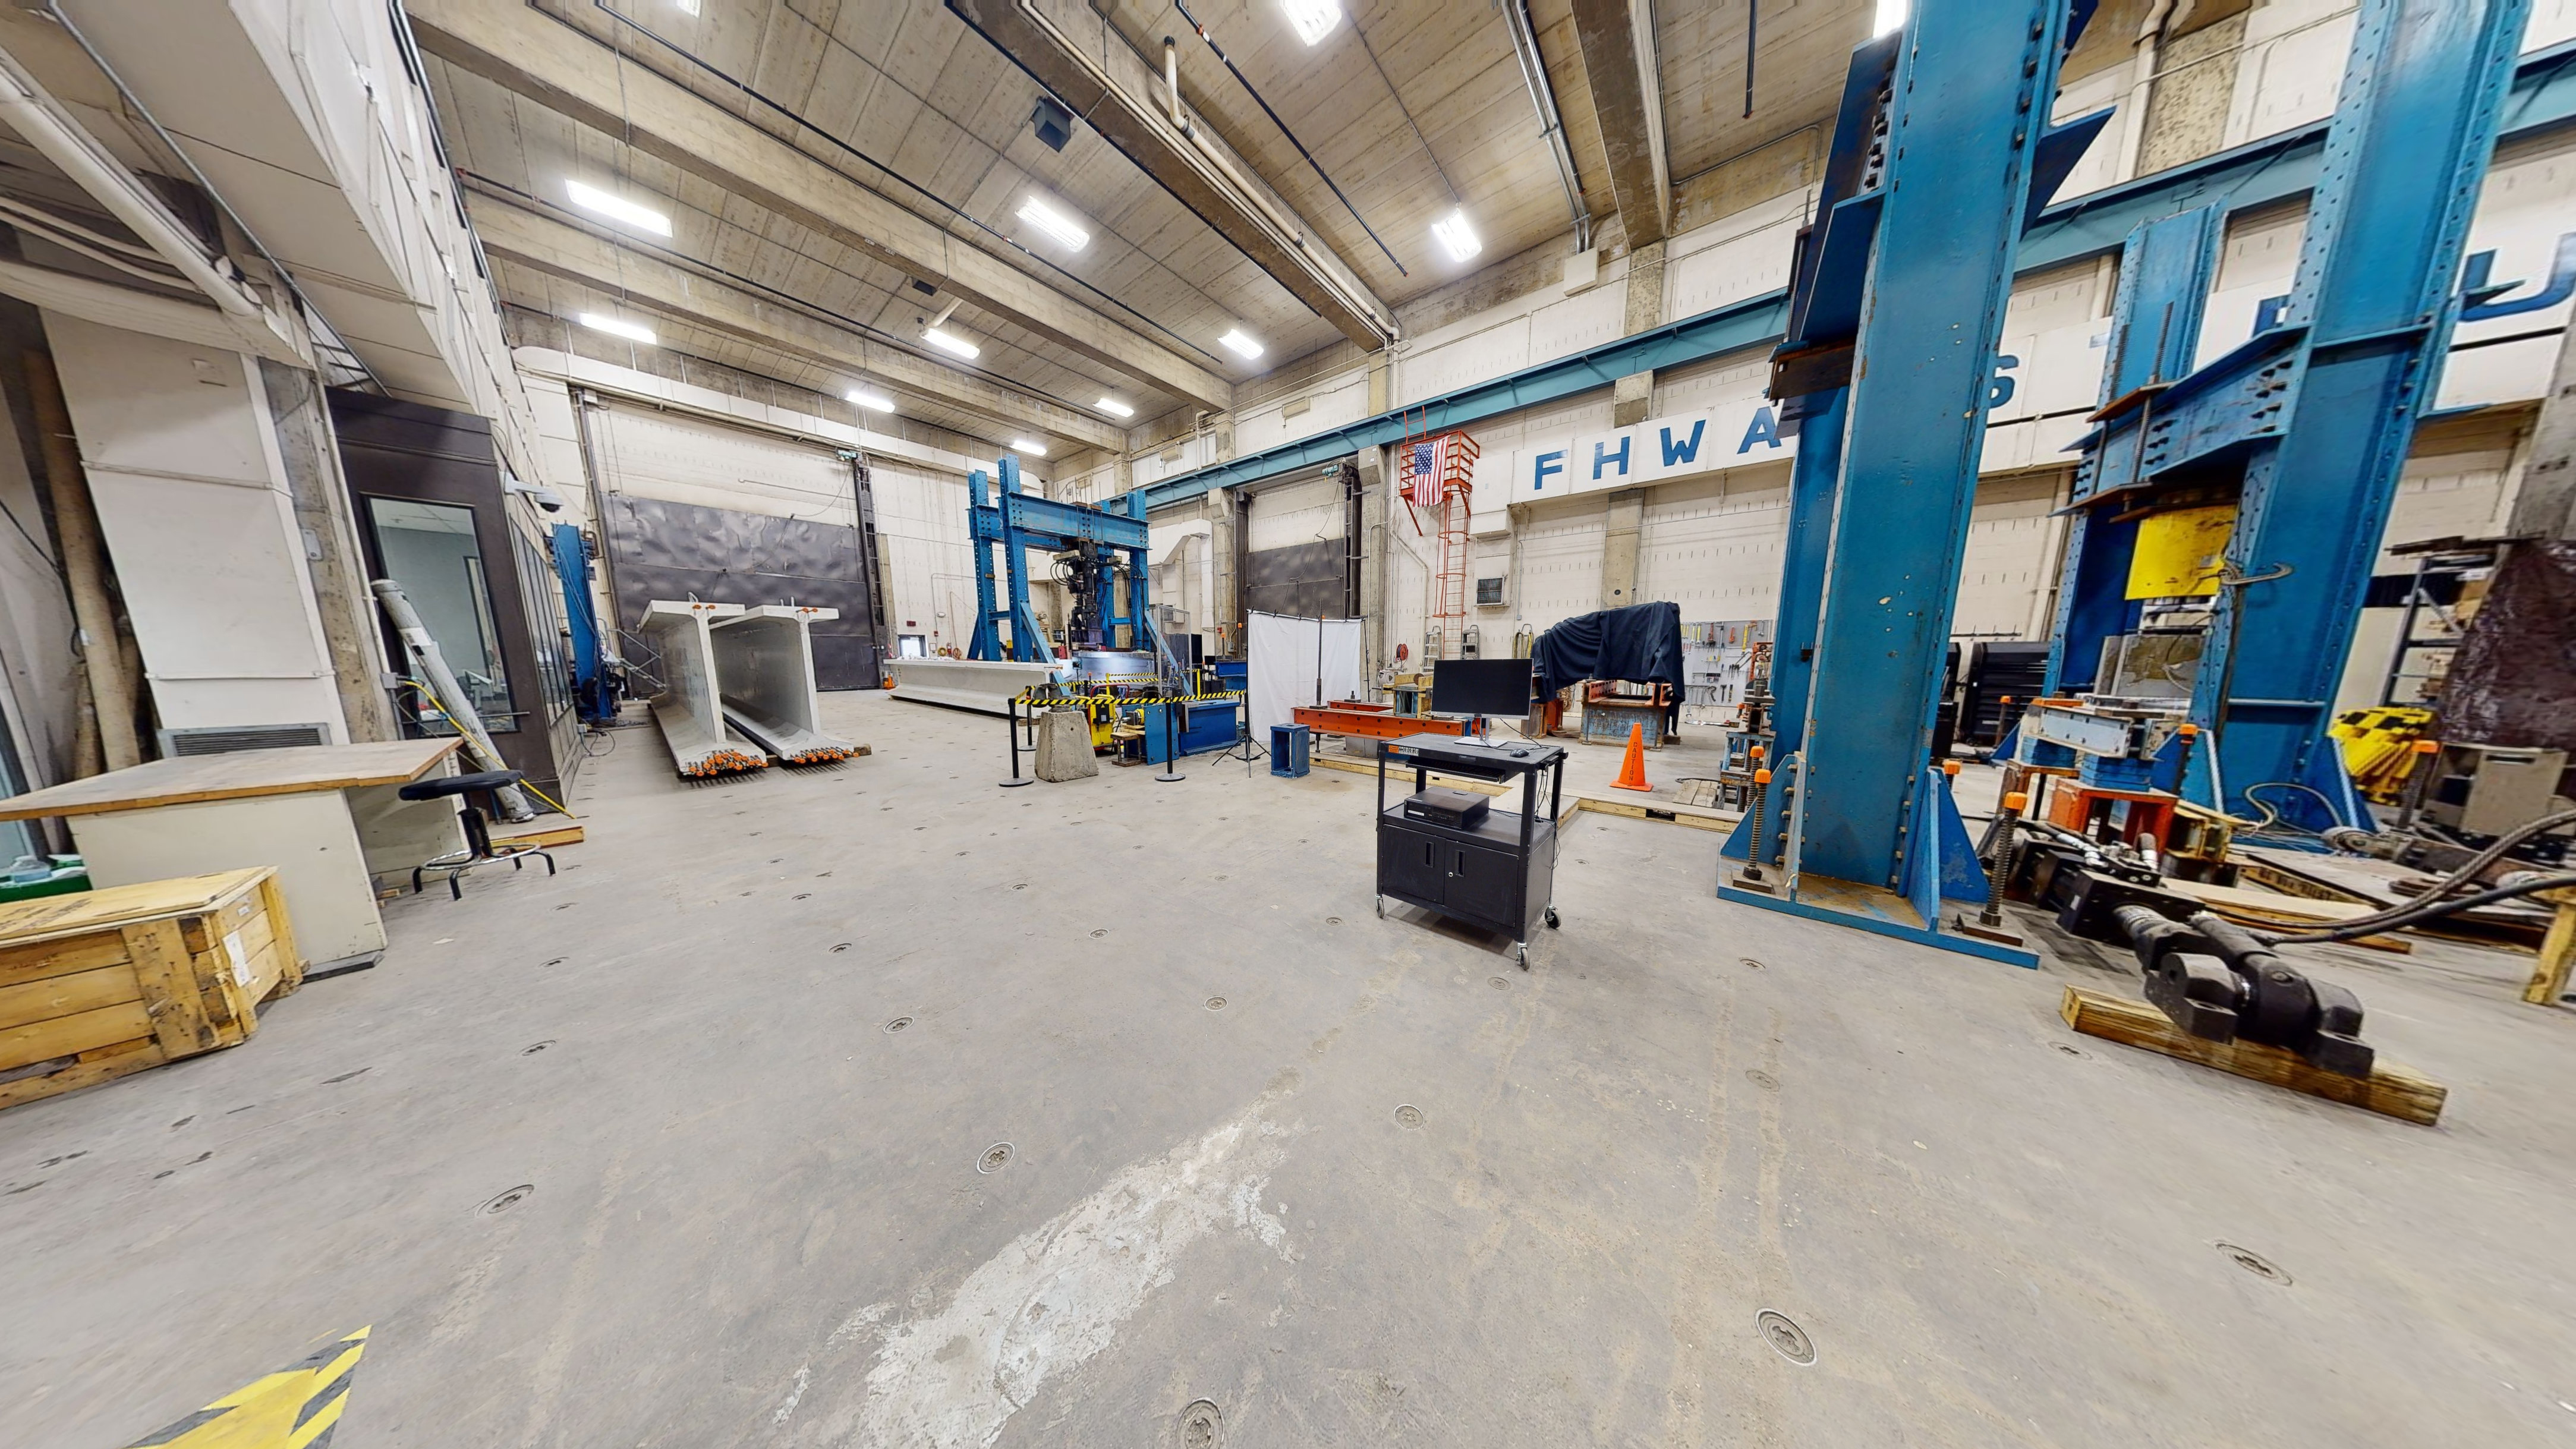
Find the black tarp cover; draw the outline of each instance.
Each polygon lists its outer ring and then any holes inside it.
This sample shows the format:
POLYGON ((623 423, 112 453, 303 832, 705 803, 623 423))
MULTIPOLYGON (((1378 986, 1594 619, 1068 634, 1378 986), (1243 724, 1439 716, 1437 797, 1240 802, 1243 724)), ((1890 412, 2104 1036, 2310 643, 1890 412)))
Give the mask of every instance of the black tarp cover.
POLYGON ((1570 685, 1590 679, 1669 684, 1677 700, 1683 696, 1684 676, 1679 607, 1674 602, 1656 602, 1577 616, 1560 622, 1536 638, 1532 654, 1534 683, 1542 699, 1570 685))

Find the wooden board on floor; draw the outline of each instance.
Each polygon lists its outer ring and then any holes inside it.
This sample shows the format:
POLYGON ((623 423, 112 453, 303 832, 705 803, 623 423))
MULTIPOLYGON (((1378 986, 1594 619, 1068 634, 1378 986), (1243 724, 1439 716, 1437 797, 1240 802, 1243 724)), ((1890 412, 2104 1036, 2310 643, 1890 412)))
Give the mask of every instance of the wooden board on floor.
MULTIPOLYGON (((2225 887, 2175 878, 2165 882, 2164 888, 2200 901, 2222 918, 2259 927, 2328 928, 2373 913, 2375 908, 2355 902, 2331 901, 2251 889, 2225 887)), ((2391 935, 2377 934, 2343 943, 2401 954, 2412 954, 2412 943, 2391 935)))
POLYGON ((493 824, 488 831, 496 847, 513 847, 551 849, 582 843, 586 837, 585 829, 580 821, 545 815, 523 825, 493 824))
POLYGON ((1630 818, 1666 821, 1698 829, 1722 832, 1733 830, 1740 813, 1686 804, 1676 800, 1662 800, 1647 796, 1627 798, 1583 794, 1575 796, 1574 809, 1609 814, 1630 818))
POLYGON ((2152 1005, 2068 985, 2065 989, 2060 1015, 2079 1033, 2150 1051, 2422 1125, 2435 1124, 2445 1104, 2448 1088, 2412 1070, 2380 1058, 2367 1079, 2319 1070, 2288 1050, 2244 1041, 2217 1043, 2184 1033, 2152 1005))

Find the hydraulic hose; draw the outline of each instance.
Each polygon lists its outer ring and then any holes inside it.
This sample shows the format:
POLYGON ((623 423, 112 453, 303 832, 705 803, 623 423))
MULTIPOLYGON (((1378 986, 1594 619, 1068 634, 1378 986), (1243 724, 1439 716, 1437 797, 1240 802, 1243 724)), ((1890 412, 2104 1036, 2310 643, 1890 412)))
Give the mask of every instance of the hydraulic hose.
POLYGON ((2356 919, 2326 931, 2296 934, 2249 932, 2265 944, 2306 944, 2345 941, 2446 917, 2493 903, 2553 889, 2576 887, 2576 872, 2537 877, 2446 900, 2422 900, 2395 913, 2356 919))

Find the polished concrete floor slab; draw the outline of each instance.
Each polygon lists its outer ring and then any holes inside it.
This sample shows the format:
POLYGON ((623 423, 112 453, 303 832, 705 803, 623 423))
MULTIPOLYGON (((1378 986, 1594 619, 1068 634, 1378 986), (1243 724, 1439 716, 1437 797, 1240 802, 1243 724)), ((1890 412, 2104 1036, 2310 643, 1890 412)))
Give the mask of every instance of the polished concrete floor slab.
POLYGON ((2019 971, 1714 901, 1715 835, 1594 814, 1566 826, 1556 892, 1564 923, 1515 971, 1506 944, 1372 904, 1369 781, 1324 771, 1293 781, 1202 758, 1174 785, 1137 770, 1003 791, 999 720, 843 694, 829 724, 876 751, 841 768, 698 788, 677 784, 651 728, 618 730, 578 785, 592 831, 558 876, 500 871, 393 907, 387 961, 278 1003, 251 1044, 0 1115, 0 1440, 34 1449, 112 1449, 365 1327, 336 1446, 1120 1445, 2527 1445, 2576 1436, 2576 1017, 2515 1000, 2528 958, 2429 944, 2407 958, 2340 949, 2308 957, 2363 996, 2380 1049, 2452 1086, 2445 1122, 2427 1130, 2070 1034, 2054 1012, 2064 982, 2133 990, 2117 957, 2058 939, 2043 971, 2019 971))

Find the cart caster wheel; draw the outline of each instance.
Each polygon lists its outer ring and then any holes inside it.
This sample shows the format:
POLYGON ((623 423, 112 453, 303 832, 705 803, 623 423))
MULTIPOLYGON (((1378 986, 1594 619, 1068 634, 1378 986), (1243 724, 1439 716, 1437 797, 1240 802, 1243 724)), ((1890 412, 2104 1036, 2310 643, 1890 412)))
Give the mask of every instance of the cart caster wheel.
POLYGON ((1520 969, 1526 972, 1530 969, 1527 949, 1525 945, 1517 948, 1517 963, 1520 969))
POLYGON ((1382 920, 1384 916, 1384 904, 1382 895, 1376 898, 1376 914, 1382 920))
POLYGON ((1551 929, 1558 929, 1560 925, 1560 917, 1554 906, 1550 906, 1545 909, 1544 919, 1546 926, 1551 929))

